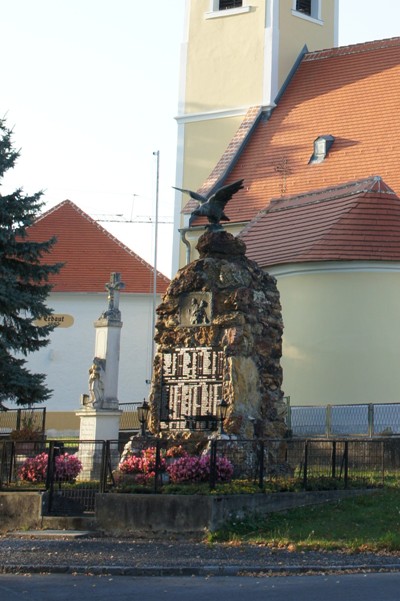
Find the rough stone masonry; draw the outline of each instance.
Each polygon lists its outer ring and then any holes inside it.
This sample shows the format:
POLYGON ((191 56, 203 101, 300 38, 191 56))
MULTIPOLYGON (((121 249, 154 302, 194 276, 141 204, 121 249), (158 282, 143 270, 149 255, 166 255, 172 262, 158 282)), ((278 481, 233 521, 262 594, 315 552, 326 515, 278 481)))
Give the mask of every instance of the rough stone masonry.
POLYGON ((283 401, 281 360, 283 326, 280 301, 275 278, 262 271, 256 263, 245 256, 246 246, 241 240, 224 231, 203 233, 197 244, 199 258, 180 270, 172 281, 157 311, 158 316, 155 339, 158 345, 155 359, 150 404, 151 409, 150 428, 153 433, 159 433, 165 406, 165 392, 163 386, 164 357, 178 349, 215 349, 223 354, 223 372, 221 382, 222 397, 229 405, 224 427, 225 432, 243 438, 263 437, 282 438, 288 432, 284 421, 285 405, 283 401))

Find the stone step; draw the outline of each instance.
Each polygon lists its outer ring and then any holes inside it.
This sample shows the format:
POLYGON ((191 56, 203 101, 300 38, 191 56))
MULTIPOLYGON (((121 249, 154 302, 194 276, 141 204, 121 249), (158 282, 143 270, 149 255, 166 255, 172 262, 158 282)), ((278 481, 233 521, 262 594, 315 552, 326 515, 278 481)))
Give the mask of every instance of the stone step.
POLYGON ((94 516, 42 516, 42 530, 58 530, 88 532, 92 532, 96 530, 97 526, 96 520, 94 516))

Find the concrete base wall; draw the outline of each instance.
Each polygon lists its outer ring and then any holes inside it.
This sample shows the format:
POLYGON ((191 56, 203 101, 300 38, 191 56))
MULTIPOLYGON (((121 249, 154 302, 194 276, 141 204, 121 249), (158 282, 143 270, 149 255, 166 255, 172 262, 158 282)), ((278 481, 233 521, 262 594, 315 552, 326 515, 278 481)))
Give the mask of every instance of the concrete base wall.
POLYGON ((42 504, 43 496, 41 493, 33 492, 16 493, 8 492, 0 493, 0 531, 4 532, 19 529, 24 530, 41 528, 42 524, 42 504))
POLYGON ((216 530, 222 527, 225 522, 232 519, 240 519, 250 514, 266 514, 301 506, 313 505, 360 494, 366 494, 365 490, 357 491, 342 491, 291 493, 211 496, 111 494, 97 494, 96 499, 96 515, 97 527, 107 533, 124 533, 132 531, 143 534, 176 533, 197 533, 216 530))
POLYGON ((201 534, 221 528, 226 521, 234 519, 241 519, 250 514, 266 514, 301 506, 313 505, 357 495, 374 493, 370 490, 360 490, 317 492, 216 496, 188 495, 151 495, 117 494, 109 493, 96 495, 96 509, 94 518, 78 516, 55 516, 47 517, 42 514, 45 498, 45 494, 37 492, 0 492, 0 532, 17 530, 54 529, 74 529, 99 530, 107 534, 126 534, 133 531, 136 535, 149 536, 167 534, 201 534))

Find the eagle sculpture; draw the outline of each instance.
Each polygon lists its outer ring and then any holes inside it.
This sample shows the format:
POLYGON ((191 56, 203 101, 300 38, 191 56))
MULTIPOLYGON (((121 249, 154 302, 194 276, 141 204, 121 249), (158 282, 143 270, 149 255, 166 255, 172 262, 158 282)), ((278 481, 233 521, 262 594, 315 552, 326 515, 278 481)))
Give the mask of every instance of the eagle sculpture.
POLYGON ((173 187, 176 189, 187 194, 189 194, 192 199, 196 200, 199 204, 192 212, 189 221, 189 227, 192 225, 193 221, 196 216, 206 216, 210 225, 206 226, 210 230, 216 230, 223 229, 219 221, 229 221, 229 219, 224 212, 225 206, 235 193, 239 190, 243 188, 243 179, 237 181, 219 188, 209 196, 204 196, 194 191, 173 187))

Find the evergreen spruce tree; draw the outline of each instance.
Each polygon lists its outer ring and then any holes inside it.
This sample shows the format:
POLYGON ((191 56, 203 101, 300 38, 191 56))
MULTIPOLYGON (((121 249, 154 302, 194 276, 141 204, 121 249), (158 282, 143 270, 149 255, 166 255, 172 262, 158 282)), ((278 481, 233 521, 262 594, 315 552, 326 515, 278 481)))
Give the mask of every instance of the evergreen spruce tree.
MULTIPOLYGON (((56 242, 55 238, 42 242, 30 241, 26 230, 37 218, 43 205, 41 201, 42 192, 29 196, 25 195, 22 189, 17 189, 14 193, 0 196, 0 405, 7 400, 21 405, 42 402, 50 397, 51 391, 45 386, 45 374, 33 374, 27 368, 24 356, 47 345, 49 341, 49 334, 54 326, 40 327, 34 324, 36 319, 50 315, 53 311, 44 304, 52 286, 49 282, 49 275, 58 273, 62 264, 46 264, 42 258, 56 242)), ((6 172, 14 166, 19 154, 12 146, 12 132, 6 126, 4 119, 0 119, 0 186, 6 172)))

